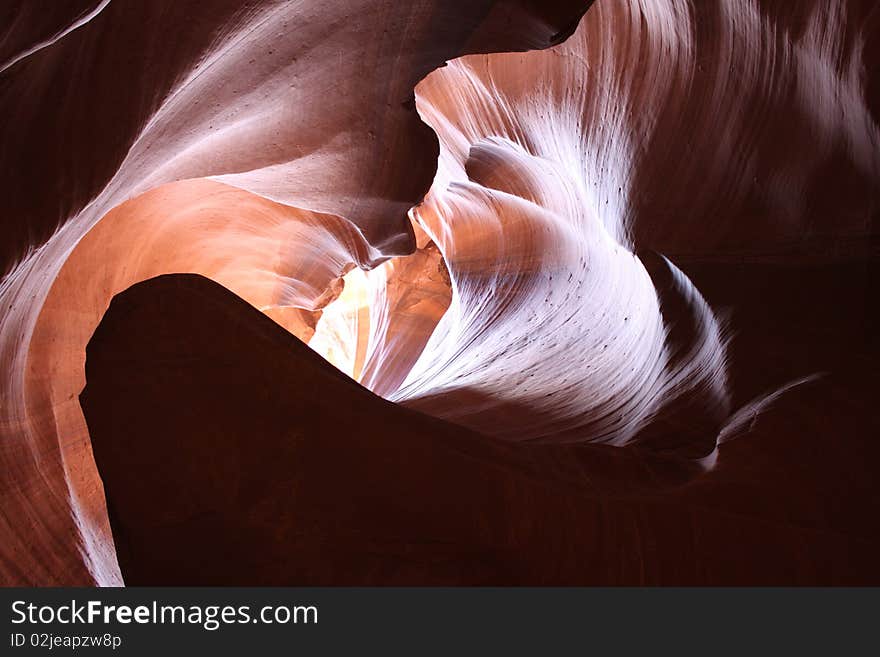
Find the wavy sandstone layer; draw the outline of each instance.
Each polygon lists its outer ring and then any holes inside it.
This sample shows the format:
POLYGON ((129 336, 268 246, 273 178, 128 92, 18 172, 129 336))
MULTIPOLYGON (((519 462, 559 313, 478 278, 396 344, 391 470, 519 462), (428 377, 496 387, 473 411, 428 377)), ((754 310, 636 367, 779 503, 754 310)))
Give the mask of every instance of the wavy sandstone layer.
POLYGON ((203 580, 245 583, 348 582, 842 582, 875 581, 878 489, 867 463, 877 462, 870 400, 876 391, 876 220, 880 191, 880 136, 877 125, 880 9, 868 1, 638 0, 566 0, 251 2, 110 2, 76 2, 41 14, 24 2, 10 9, 0 42, 0 134, 4 172, 0 179, 4 278, 0 287, 1 581, 34 584, 178 582, 224 532, 242 533, 239 566, 224 573, 218 562, 203 580), (320 553, 341 526, 347 550, 306 572, 279 557, 297 545, 301 556, 320 553), (231 368, 259 379, 268 398, 246 392, 228 371, 214 385, 203 361, 226 351, 231 368), (200 274, 227 288, 163 278, 123 294, 102 323, 111 299, 141 281, 177 271, 200 274), (537 523, 560 516, 550 547, 540 546, 519 513, 537 523), (259 492, 243 500, 217 483, 234 472, 259 492), (367 508, 321 501, 359 494, 379 482, 367 508), (254 544, 275 552, 271 568, 244 562, 254 544), (215 406, 214 434, 185 412, 215 406), (361 460, 376 480, 346 476, 344 459, 361 460), (284 491, 299 480, 307 489, 307 513, 284 491), (217 470, 207 463, 211 435, 221 438, 217 470), (174 504, 176 490, 195 491, 192 509, 174 504), (223 308, 208 329, 197 321, 214 303, 223 308), (349 378, 302 351, 305 342, 349 378), (731 545, 747 546, 742 564, 732 565, 731 545), (188 521, 208 509, 212 531, 188 521), (382 546, 408 526, 409 538, 387 550, 382 546), (88 373, 87 427, 79 401, 88 373), (284 532, 264 535, 274 516, 284 532), (278 372, 272 388, 260 363, 278 372), (367 547, 378 563, 353 557, 367 547), (653 562, 643 555, 663 543, 653 562))

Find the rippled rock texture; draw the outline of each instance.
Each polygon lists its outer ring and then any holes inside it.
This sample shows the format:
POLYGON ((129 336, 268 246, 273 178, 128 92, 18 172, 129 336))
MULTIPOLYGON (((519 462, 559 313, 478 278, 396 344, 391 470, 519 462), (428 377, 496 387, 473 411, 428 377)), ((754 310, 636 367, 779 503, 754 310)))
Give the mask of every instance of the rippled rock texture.
POLYGON ((14 3, 0 14, 3 252, 6 273, 0 289, 2 581, 9 584, 338 583, 877 583, 880 544, 877 421, 877 218, 880 184, 878 75, 880 8, 871 1, 643 0, 461 2, 357 0, 326 2, 80 2, 38 10, 35 3, 14 3))

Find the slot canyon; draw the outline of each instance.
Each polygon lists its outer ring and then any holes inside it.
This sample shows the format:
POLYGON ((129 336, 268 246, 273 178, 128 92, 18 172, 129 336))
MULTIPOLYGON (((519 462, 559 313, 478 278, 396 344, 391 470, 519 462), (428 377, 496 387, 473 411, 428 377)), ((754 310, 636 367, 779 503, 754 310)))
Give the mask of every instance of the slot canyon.
POLYGON ((6 1, 0 7, 0 500, 0 583, 7 586, 245 585, 880 585, 880 320, 880 2, 873 0, 128 0, 6 1))

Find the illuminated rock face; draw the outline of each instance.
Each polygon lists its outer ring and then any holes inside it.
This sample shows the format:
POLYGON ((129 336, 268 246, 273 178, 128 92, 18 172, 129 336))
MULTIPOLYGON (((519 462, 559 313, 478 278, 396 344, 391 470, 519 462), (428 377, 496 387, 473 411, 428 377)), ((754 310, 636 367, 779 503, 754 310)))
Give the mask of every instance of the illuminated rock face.
POLYGON ((847 44, 843 26, 851 19, 843 3, 819 3, 797 16, 780 15, 753 2, 689 3, 656 1, 598 3, 567 43, 543 52, 464 57, 431 75, 416 88, 420 111, 442 140, 440 164, 430 196, 414 213, 444 252, 455 286, 453 304, 403 388, 391 397, 419 409, 510 439, 585 440, 623 444, 637 439, 645 425, 687 396, 688 423, 715 434, 728 413, 723 332, 713 314, 685 276, 668 261, 651 256, 656 274, 669 280, 663 305, 638 253, 647 249, 693 258, 803 251, 817 239, 860 241, 868 236, 867 212, 876 201, 880 151, 877 128, 862 94, 861 36, 847 44))
MULTIPOLYGON (((13 267, 3 282, 0 357, 4 365, 3 414, 4 525, 5 581, 119 583, 102 494, 76 396, 83 383, 84 346, 113 295, 140 279, 168 271, 196 271, 215 277, 306 336, 318 319, 310 313, 338 293, 339 283, 319 280, 341 262, 344 269, 410 251, 415 240, 405 213, 429 187, 435 167, 436 137, 418 118, 411 99, 416 82, 446 60, 468 52, 545 47, 563 36, 587 8, 584 2, 350 2, 185 3, 176 0, 129 7, 111 2, 53 45, 40 48, 4 72, 0 121, 4 151, 4 259, 13 267), (307 238, 297 217, 315 211, 337 215, 307 238), (244 190, 236 195, 205 193, 206 175, 244 190), (105 228, 104 239, 86 237, 116 216, 123 227, 105 228), (319 257, 313 272, 299 259, 304 249, 319 257), (284 202, 289 208, 268 204, 259 195, 284 202), (269 228, 266 234, 249 233, 248 226, 269 228), (298 262, 292 271, 283 270, 290 257, 298 262)), ((23 20, 16 52, 24 52, 55 30, 23 20)), ((50 23, 61 25, 70 17, 58 15, 50 23)))
MULTIPOLYGON (((874 305, 856 300, 871 274, 880 171, 876 81, 866 73, 876 60, 878 16, 864 3, 826 0, 798 3, 745 1, 599 0, 578 24, 589 2, 398 2, 343 0, 327 3, 213 3, 210 12, 180 3, 83 3, 36 18, 22 4, 3 43, 0 131, 10 174, 0 178, 6 275, 0 289, 0 356, 2 362, 3 582, 116 584, 121 581, 101 485, 78 395, 86 384, 85 348, 113 297, 136 283, 165 273, 196 272, 225 286, 394 407, 348 384, 332 391, 342 427, 376 438, 376 422, 395 424, 387 451, 409 439, 423 446, 413 466, 375 452, 363 457, 387 479, 441 460, 451 471, 465 462, 445 457, 452 425, 411 415, 413 410, 463 426, 461 441, 501 438, 510 446, 485 448, 455 504, 473 504, 476 524, 520 498, 483 499, 479 481, 502 462, 518 473, 492 482, 519 490, 527 478, 600 482, 593 494, 633 495, 647 479, 682 531, 694 531, 685 508, 703 498, 721 514, 746 510, 757 560, 762 528, 791 518, 824 537, 810 563, 847 551, 829 531, 857 540, 866 553, 880 533, 856 511, 835 525, 819 494, 798 505, 758 510, 751 482, 779 474, 719 445, 742 434, 767 434, 758 417, 783 434, 780 408, 803 414, 798 395, 865 396, 877 350, 867 337, 874 305), (772 310, 795 288, 766 282, 765 312, 744 293, 705 299, 701 288, 723 289, 728 264, 763 261, 790 268, 817 262, 866 262, 807 280, 832 292, 810 298, 820 316, 843 297, 851 301, 839 315, 811 332, 772 310), (787 326, 778 343, 748 331, 769 317, 787 326), (550 444, 548 453, 516 452, 524 443, 550 444), (809 379, 817 371, 831 371, 830 384, 809 379), (462 55, 531 48, 533 52, 462 55), (746 488, 725 494, 726 480, 746 488), (844 339, 852 352, 833 350, 844 339)), ((105 415, 117 402, 133 418, 154 399, 148 382, 135 400, 125 396, 109 363, 139 338, 117 317, 120 335, 105 335, 87 417, 105 447, 134 439, 105 415)), ((635 582, 636 571, 596 577, 610 551, 549 578, 540 573, 547 551, 523 547, 524 571, 484 560, 450 567, 448 581, 635 582)), ((858 581, 858 571, 780 570, 804 535, 779 531, 773 559, 738 572, 742 581, 810 581, 858 581)), ((283 582, 367 582, 428 580, 417 572, 389 572, 394 550, 378 572, 369 563, 307 573, 283 568, 283 582)), ((660 559, 649 581, 722 581, 723 559, 707 562, 699 553, 728 540, 716 531, 694 554, 707 569, 697 578, 660 559)), ((861 438, 871 421, 859 411, 837 425, 849 441, 832 449, 864 462, 874 448, 861 438)), ((829 477, 848 478, 852 509, 877 497, 873 477, 837 471, 828 459, 829 477)), ((265 449, 285 453, 272 477, 302 467, 273 423, 265 449)), ((98 456, 104 480, 122 481, 138 460, 98 456)), ((144 502, 124 493, 129 504, 113 533, 136 531, 144 502)), ((744 288, 760 297, 762 269, 729 267, 744 288)), ((272 574, 242 565, 224 581, 273 583, 272 574)), ((155 340, 179 347, 194 337, 172 320, 155 340)), ((448 531, 454 505, 419 525, 431 537, 448 531)), ((538 517, 567 502, 522 490, 540 500, 523 511, 538 517)), ((160 429, 182 441, 200 428, 181 417, 160 429)), ((128 560, 139 583, 161 580, 156 570, 128 560)), ((261 426, 252 402, 229 426, 261 426)), ((235 502, 220 527, 254 521, 235 502)), ((623 537, 640 512, 623 511, 611 526, 623 537)), ((432 508, 444 498, 419 486, 408 492, 432 508)), ((777 461, 805 450, 778 437, 777 461)), ((590 534, 559 531, 557 540, 586 546, 590 534)), ((796 485, 822 491, 822 477, 810 470, 796 485)), ((404 512, 378 523, 392 534, 406 524, 404 512)), ((180 486, 202 480, 183 469, 167 474, 180 486)), ((486 536, 457 528, 456 541, 481 543, 486 536)), ((313 435, 315 422, 292 420, 291 431, 313 435)), ((585 501, 577 516, 584 522, 597 510, 585 501)), ((379 504, 370 513, 395 515, 400 508, 379 504)), ((179 379, 203 381, 182 364, 179 379)), ((677 540, 658 528, 657 540, 677 540)))

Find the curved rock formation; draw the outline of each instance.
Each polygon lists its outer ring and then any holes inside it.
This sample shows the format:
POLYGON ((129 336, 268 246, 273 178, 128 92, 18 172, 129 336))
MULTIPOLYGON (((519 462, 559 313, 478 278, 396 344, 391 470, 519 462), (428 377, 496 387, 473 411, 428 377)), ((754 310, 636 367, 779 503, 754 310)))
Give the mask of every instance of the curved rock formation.
MULTIPOLYGON (((232 329, 245 341, 232 361, 243 373, 268 362, 285 381, 297 367, 314 373, 316 390, 291 379, 286 392, 335 403, 343 424, 384 446, 358 452, 345 428, 337 435, 268 407, 262 454, 248 454, 242 481, 259 484, 261 463, 278 456, 267 487, 298 461, 300 446, 283 446, 286 422, 352 453, 387 480, 402 476, 396 454, 414 440, 412 504, 438 510, 412 526, 469 550, 489 540, 449 519, 469 499, 474 527, 494 514, 491 555, 462 566, 448 551, 397 546, 373 563, 351 555, 408 525, 411 512, 388 502, 399 489, 379 486, 369 517, 384 529, 310 574, 295 564, 207 573, 200 581, 277 582, 485 581, 576 582, 856 582, 877 577, 866 556, 879 534, 871 512, 879 494, 869 472, 846 472, 845 464, 873 462, 870 370, 877 365, 875 275, 880 144, 877 121, 878 10, 870 2, 746 0, 600 0, 584 15, 590 2, 514 0, 470 2, 355 0, 332 2, 152 2, 136 8, 112 1, 71 3, 43 13, 14 5, 0 40, 0 118, 4 277, 0 289, 2 515, 0 580, 9 583, 121 583, 100 478, 119 511, 114 527, 128 582, 175 582, 201 547, 193 525, 176 553, 180 562, 142 563, 144 548, 162 553, 182 519, 165 505, 146 512, 147 490, 124 480, 186 439, 194 468, 210 441, 197 425, 172 413, 143 424, 170 441, 155 453, 123 432, 154 403, 172 404, 209 379, 200 362, 219 349, 236 349, 232 329), (585 549, 606 495, 641 496, 636 507, 618 507, 600 526, 630 551, 612 568, 614 542, 554 573, 543 570, 556 548, 534 547, 527 527, 499 508, 508 504, 533 518, 564 509, 591 530, 554 528, 557 549, 585 549), (248 307, 204 283, 157 282, 131 289, 115 307, 138 302, 127 319, 113 311, 90 349, 88 428, 77 399, 86 382, 85 348, 113 297, 142 280, 188 271, 214 280, 282 326, 271 328, 248 307), (708 543, 690 542, 686 567, 673 554, 676 532, 656 526, 642 539, 626 543, 644 515, 656 512, 691 537, 711 526, 708 543), (462 488, 444 502, 428 474, 436 458, 450 477, 460 467, 462 488), (192 349, 193 363, 154 363, 137 348, 192 349), (389 406, 305 355, 297 339, 394 406, 389 406), (208 336, 192 317, 207 297, 223 307, 208 336), (708 555, 728 541, 748 543, 748 564, 708 555), (648 570, 638 570, 639 555, 660 539, 671 546, 648 570), (443 454, 450 443, 473 443, 479 466, 443 454), (182 383, 156 391, 148 378, 166 376, 166 365, 182 383), (418 556, 412 569, 393 570, 401 548, 418 556), (842 560, 849 549, 852 563, 839 571, 817 566, 822 559, 842 560), (562 480, 592 493, 548 493, 562 480), (450 565, 435 578, 425 575, 433 558, 450 565), (509 493, 486 501, 484 480, 509 493), (743 520, 727 534, 716 527, 733 514, 743 520), (144 372, 140 380, 115 359, 123 356, 144 372), (272 348, 247 336, 275 331, 272 348), (517 545, 517 565, 498 554, 517 545), (782 484, 793 458, 802 470, 782 484), (763 495, 794 499, 757 505, 763 495), (815 551, 796 547, 814 535, 815 551), (775 556, 760 558, 762 539, 775 556)), ((296 518, 319 527, 299 544, 307 556, 328 538, 326 517, 302 517, 259 485, 257 517, 239 499, 210 531, 234 527, 252 541, 267 542, 252 520, 277 513, 286 528, 271 546, 280 555, 299 537, 296 518)), ((255 397, 244 411, 221 381, 216 389, 224 444, 234 451, 262 412, 255 397)), ((231 463, 199 474, 183 464, 144 482, 213 490, 231 463)), ((317 463, 330 478, 334 451, 319 445, 317 463)), ((215 502, 199 497, 194 514, 233 494, 219 488, 215 502)), ((333 410, 317 401, 323 423, 333 410)))
POLYGON ((880 137, 862 92, 862 32, 847 39, 846 27, 860 12, 841 3, 818 3, 792 16, 767 3, 600 2, 569 41, 546 52, 465 57, 432 74, 416 88, 420 111, 441 138, 440 166, 430 196, 414 213, 446 256, 457 296, 408 382, 392 398, 489 433, 524 439, 599 440, 619 444, 633 440, 654 416, 669 421, 669 405, 686 396, 686 423, 715 434, 728 413, 723 332, 696 290, 667 259, 651 266, 665 280, 665 307, 636 252, 651 249, 690 260, 809 252, 818 238, 865 255, 880 181, 880 137), (741 75, 730 76, 730 60, 740 52, 745 58, 741 75), (496 410, 507 403, 530 409, 525 416, 496 410), (768 87, 746 87, 758 79, 768 87))
MULTIPOLYGON (((818 478, 806 468, 795 472, 776 459, 754 458, 792 417, 809 413, 816 396, 790 400, 756 422, 744 460, 731 443, 723 460, 736 465, 693 479, 699 468, 691 462, 625 448, 590 445, 510 445, 389 403, 358 386, 278 326, 220 286, 201 277, 172 274, 136 285, 115 298, 88 347, 86 388, 81 397, 99 469, 104 480, 120 565, 128 584, 268 585, 413 584, 704 584, 859 583, 880 581, 876 555, 880 534, 859 535, 848 512, 830 522, 815 513, 834 509, 836 467, 833 457, 818 478), (801 499, 785 497, 795 484, 801 499)), ((802 448, 823 436, 803 421, 802 448)))
MULTIPOLYGON (((238 259, 235 231, 222 246, 210 229, 198 238, 202 246, 181 242, 177 255, 133 254, 167 229, 152 224, 117 241, 118 252, 99 244, 100 258, 84 254, 73 284, 83 295, 56 295, 67 307, 59 310, 82 340, 42 351, 40 332, 52 333, 50 290, 83 238, 121 203, 173 181, 210 176, 295 206, 345 216, 336 253, 350 266, 366 266, 411 249, 415 240, 405 213, 428 188, 434 168, 436 138, 419 119, 411 102, 414 83, 446 59, 468 52, 547 46, 567 34, 588 6, 583 2, 392 2, 380 1, 320 3, 270 2, 183 3, 175 1, 133 6, 113 2, 55 43, 39 48, 4 71, 0 105, 5 168, 2 183, 4 264, 12 266, 1 288, 0 355, 6 374, 3 393, 4 535, 9 536, 4 581, 55 583, 119 583, 102 497, 79 410, 74 407, 87 337, 116 291, 101 280, 109 263, 120 263, 108 276, 124 285, 163 271, 217 271, 226 259, 238 259), (70 411, 57 409, 57 399, 74 400, 70 411), (33 358, 47 364, 45 370, 32 365, 33 358), (56 377, 55 369, 79 372, 56 377)), ((182 207, 166 202, 161 209, 171 231, 198 201, 186 194, 182 207)), ((44 27, 22 20, 20 43, 42 41, 44 27)), ((283 304, 272 313, 298 317, 300 308, 283 304)), ((334 259, 327 244, 315 243, 326 260, 334 259)), ((226 205, 228 218, 249 209, 226 205)), ((62 9, 56 8, 51 24, 63 24, 62 9)))

